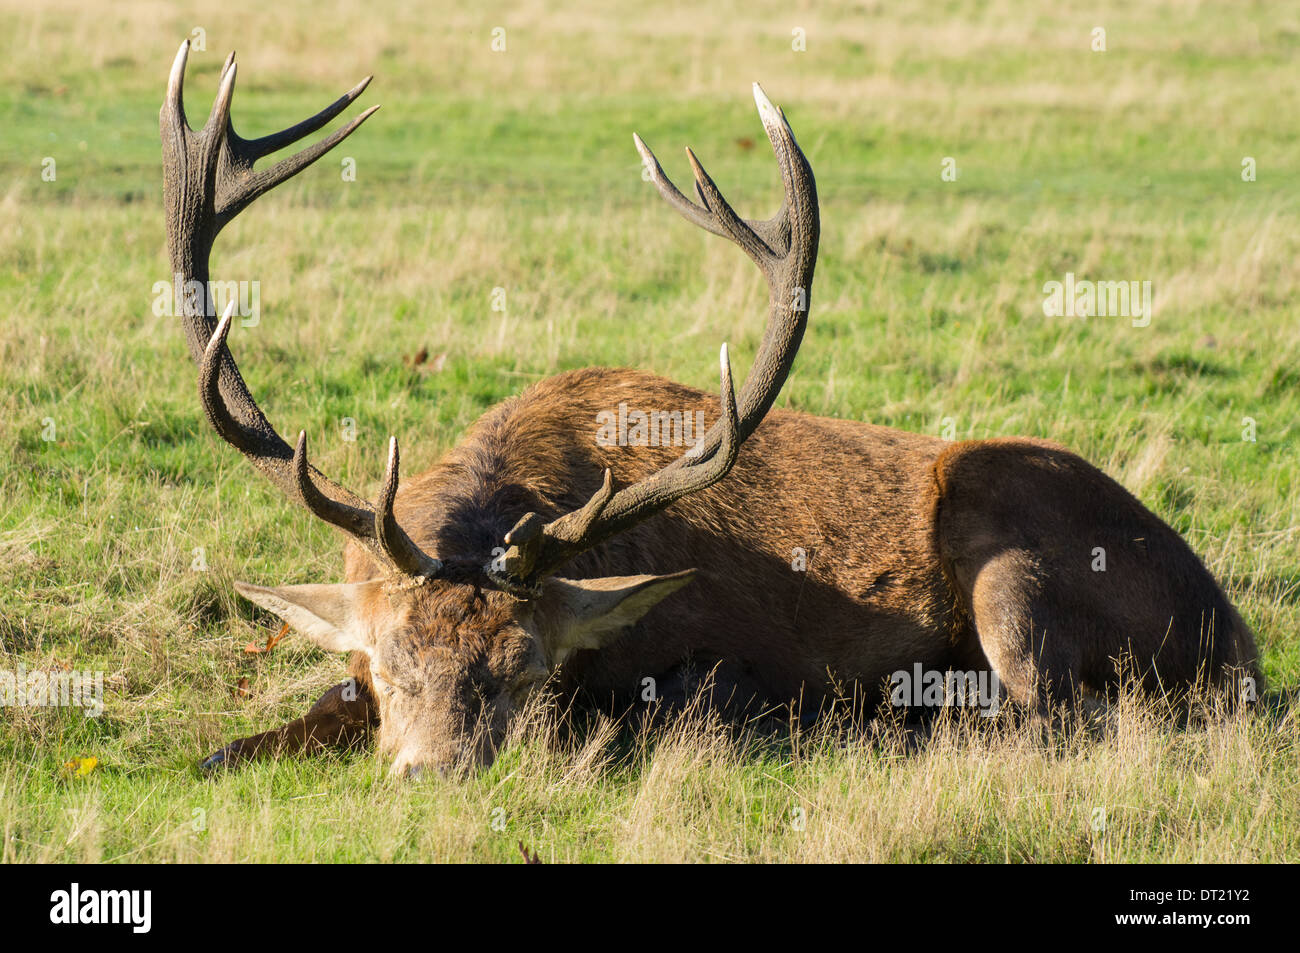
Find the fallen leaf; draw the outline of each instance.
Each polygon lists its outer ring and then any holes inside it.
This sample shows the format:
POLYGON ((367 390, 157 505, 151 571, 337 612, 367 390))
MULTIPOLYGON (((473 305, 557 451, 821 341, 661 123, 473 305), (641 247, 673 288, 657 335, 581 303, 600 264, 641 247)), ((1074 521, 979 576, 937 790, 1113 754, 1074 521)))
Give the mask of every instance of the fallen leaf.
POLYGON ((537 854, 529 850, 522 841, 518 841, 518 848, 523 857, 526 864, 541 864, 542 862, 537 854))
POLYGON ((417 370, 424 374, 439 373, 443 370, 447 357, 445 352, 439 353, 431 359, 427 348, 421 348, 415 355, 408 357, 403 357, 403 363, 413 370, 417 370))
POLYGON ((75 777, 84 777, 88 775, 96 768, 99 760, 95 757, 76 757, 63 764, 63 770, 68 776, 75 777))
POLYGON ((241 677, 238 682, 233 694, 238 698, 247 698, 251 697, 251 692, 249 688, 249 681, 247 677, 241 677))
POLYGON ((260 646, 255 643, 250 643, 245 646, 244 652, 248 654, 259 654, 268 653, 274 649, 289 631, 290 627, 287 623, 284 623, 278 633, 273 636, 269 636, 265 646, 260 646))

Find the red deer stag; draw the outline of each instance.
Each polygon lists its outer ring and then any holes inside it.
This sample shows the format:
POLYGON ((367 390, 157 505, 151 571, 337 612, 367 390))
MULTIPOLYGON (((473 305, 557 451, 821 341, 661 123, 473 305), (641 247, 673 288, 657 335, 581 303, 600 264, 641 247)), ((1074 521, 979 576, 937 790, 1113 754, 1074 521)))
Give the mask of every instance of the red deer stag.
MULTIPOLYGON (((820 235, 815 178, 783 115, 755 85, 755 99, 784 183, 784 204, 769 221, 740 219, 689 149, 698 204, 679 193, 639 136, 635 143, 660 194, 687 220, 742 247, 770 286, 769 319, 754 362, 737 400, 723 347, 720 398, 636 370, 588 368, 554 376, 486 412, 436 467, 399 485, 398 446, 390 440, 385 479, 373 504, 328 479, 309 463, 304 433, 292 447, 274 430, 248 389, 227 346, 231 310, 219 322, 209 299, 183 318, 204 411, 215 430, 290 498, 345 533, 345 583, 267 587, 236 583, 236 590, 327 650, 351 653, 352 679, 329 690, 305 716, 278 729, 233 742, 203 762, 209 768, 262 755, 353 744, 378 727, 378 743, 398 776, 489 763, 522 701, 548 681, 562 697, 633 701, 649 676, 666 692, 696 670, 710 671, 716 698, 800 703, 813 712, 849 684, 872 695, 893 672, 910 669, 993 671, 1010 701, 1032 713, 1114 689, 1118 658, 1135 659, 1145 688, 1158 691, 1258 677, 1253 636, 1207 570, 1181 538, 1113 480, 1063 448, 1035 439, 957 442, 773 408, 803 335, 820 235), (689 451, 597 440, 595 421, 623 403, 711 417, 711 426, 689 451), (1093 572, 1095 547, 1105 548, 1108 570, 1093 572), (797 550, 809 553, 805 572, 791 568, 797 550)), ((260 195, 305 168, 354 131, 374 108, 307 149, 259 172, 254 163, 322 127, 360 95, 368 79, 317 115, 274 135, 247 141, 229 121, 237 65, 227 59, 209 119, 198 133, 188 128, 181 99, 188 45, 183 43, 174 62, 161 115, 167 233, 173 274, 207 288, 210 250, 219 230, 260 195)))

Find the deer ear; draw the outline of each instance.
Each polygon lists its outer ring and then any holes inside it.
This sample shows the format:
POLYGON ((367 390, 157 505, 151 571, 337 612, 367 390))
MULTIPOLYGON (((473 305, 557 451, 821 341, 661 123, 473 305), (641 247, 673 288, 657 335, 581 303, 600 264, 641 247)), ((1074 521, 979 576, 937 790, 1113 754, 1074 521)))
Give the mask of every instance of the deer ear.
POLYGON ((546 619, 543 637, 552 666, 558 666, 572 652, 579 649, 599 649, 610 642, 663 599, 691 581, 696 571, 692 569, 668 575, 617 576, 578 580, 552 578, 545 580, 541 604, 546 619))
POLYGON ((235 581, 235 590, 246 598, 276 615, 298 632, 307 637, 323 649, 336 652, 357 651, 370 652, 366 630, 357 611, 360 584, 298 585, 270 588, 235 581))

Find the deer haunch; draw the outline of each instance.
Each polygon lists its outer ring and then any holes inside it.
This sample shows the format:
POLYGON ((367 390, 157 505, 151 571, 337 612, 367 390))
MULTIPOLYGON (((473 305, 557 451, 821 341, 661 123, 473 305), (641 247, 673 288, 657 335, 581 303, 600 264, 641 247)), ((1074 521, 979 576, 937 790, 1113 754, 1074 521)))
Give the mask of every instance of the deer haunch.
POLYGON ((227 746, 205 765, 361 741, 374 729, 397 774, 489 762, 522 702, 544 685, 591 699, 635 699, 649 677, 682 694, 701 667, 722 678, 714 693, 725 706, 801 701, 806 711, 849 689, 868 701, 899 670, 992 669, 1009 698, 1036 711, 1114 686, 1122 659, 1151 691, 1182 690, 1201 682, 1234 690, 1258 675, 1253 638, 1206 569, 1182 540, 1119 485, 1062 448, 1034 439, 952 443, 869 425, 771 409, 804 335, 819 238, 819 216, 814 175, 782 114, 755 86, 755 99, 785 186, 783 207, 769 220, 741 219, 690 151, 697 202, 678 193, 640 137, 634 140, 657 191, 686 219, 741 246, 767 279, 770 311, 758 354, 737 398, 724 345, 720 362, 720 398, 640 372, 595 368, 558 375, 486 413, 437 467, 402 484, 396 439, 391 439, 384 482, 374 504, 330 480, 308 463, 305 433, 291 446, 274 430, 245 384, 227 344, 233 304, 218 321, 211 305, 207 256, 220 229, 257 197, 306 167, 356 129, 373 108, 315 145, 260 172, 254 164, 326 124, 362 93, 367 79, 316 116, 274 135, 245 141, 230 124, 236 65, 227 58, 209 120, 197 133, 186 122, 181 93, 189 44, 181 44, 161 112, 169 255, 176 280, 205 290, 203 307, 182 317, 205 413, 215 430, 293 500, 347 534, 344 584, 268 587, 236 583, 237 590, 328 650, 352 653, 353 680, 333 688, 303 719, 227 746), (601 424, 625 405, 712 423, 686 454, 655 441, 600 440, 601 424))

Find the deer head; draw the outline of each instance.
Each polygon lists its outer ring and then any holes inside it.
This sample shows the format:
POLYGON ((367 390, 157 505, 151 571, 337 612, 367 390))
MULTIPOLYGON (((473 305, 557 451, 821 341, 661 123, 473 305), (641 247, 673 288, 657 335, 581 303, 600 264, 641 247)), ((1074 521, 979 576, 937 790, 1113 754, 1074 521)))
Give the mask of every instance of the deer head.
POLYGON ((528 512, 504 535, 505 555, 493 560, 490 553, 427 553, 393 516, 400 466, 397 440, 390 438, 384 481, 373 504, 328 479, 309 463, 305 432, 291 448, 273 428, 251 395, 227 345, 234 304, 217 321, 208 288, 208 254, 220 228, 260 195, 305 168, 354 131, 378 107, 373 107, 318 143, 261 172, 253 164, 322 127, 360 95, 369 78, 317 115, 274 135, 247 141, 236 134, 229 118, 236 73, 233 54, 226 60, 209 120, 199 132, 189 129, 181 100, 188 41, 175 58, 160 118, 169 252, 175 275, 203 286, 205 300, 182 316, 191 353, 199 366, 199 399, 212 427, 296 503, 348 535, 381 570, 378 578, 356 583, 265 587, 236 582, 236 590, 328 651, 362 653, 367 659, 380 719, 379 744, 398 774, 490 762, 511 715, 576 650, 601 648, 691 579, 692 572, 572 579, 556 575, 566 562, 727 476, 745 440, 761 422, 786 379, 803 334, 820 233, 813 173, 781 113, 754 84, 755 100, 783 179, 786 200, 774 218, 757 222, 738 217, 688 148, 698 205, 678 192, 639 136, 633 139, 662 197, 690 221, 737 244, 756 262, 769 284, 769 319, 752 369, 736 399, 725 344, 720 355, 721 413, 715 424, 691 450, 647 479, 616 490, 609 470, 587 504, 549 521, 528 512))

